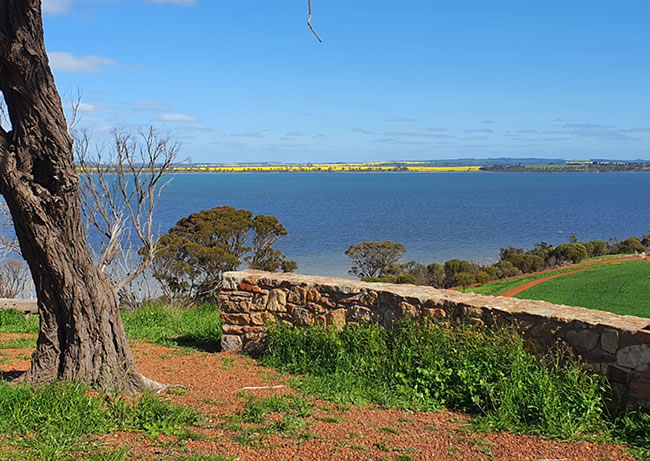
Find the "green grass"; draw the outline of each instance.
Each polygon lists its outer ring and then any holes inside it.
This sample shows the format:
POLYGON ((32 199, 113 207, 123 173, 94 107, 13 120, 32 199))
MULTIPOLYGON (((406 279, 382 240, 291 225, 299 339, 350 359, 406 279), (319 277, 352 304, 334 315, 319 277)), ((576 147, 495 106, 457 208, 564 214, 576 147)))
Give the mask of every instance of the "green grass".
MULTIPOLYGON (((72 460, 104 449, 96 436, 120 430, 131 430, 142 431, 152 436, 161 434, 180 435, 191 425, 198 423, 199 415, 193 409, 178 406, 146 393, 131 403, 122 398, 89 393, 87 387, 73 383, 57 383, 37 388, 26 386, 10 386, 5 382, 0 382, 0 433, 5 434, 0 444, 0 458, 9 453, 8 459, 25 460, 72 460)), ((104 452, 104 459, 123 459, 119 452, 104 452)))
POLYGON ((348 326, 341 332, 319 328, 297 329, 279 324, 273 325, 268 332, 268 347, 262 362, 283 371, 302 375, 292 383, 302 390, 333 401, 355 403, 374 403, 389 407, 413 410, 447 408, 464 411, 474 415, 473 424, 481 430, 505 430, 564 440, 583 439, 626 442, 639 452, 650 445, 650 421, 643 416, 628 414, 615 418, 608 409, 610 390, 604 380, 586 369, 578 360, 567 353, 559 350, 542 358, 537 358, 526 351, 523 340, 515 329, 492 330, 461 325, 435 324, 422 325, 406 320, 390 331, 374 325, 348 326))
POLYGON ((16 338, 3 341, 0 341, 0 349, 26 349, 35 348, 37 341, 35 337, 26 337, 24 338, 16 338))
POLYGON ((548 301, 557 304, 564 304, 608 311, 619 315, 631 315, 650 318, 650 299, 647 295, 650 291, 650 263, 639 260, 611 263, 604 265, 598 265, 596 269, 585 271, 551 280, 530 288, 515 297, 522 299, 535 299, 548 301))
POLYGON ((25 315, 13 309, 0 309, 0 333, 38 333, 39 327, 39 319, 38 315, 29 315, 26 319, 25 315))
POLYGON ((166 306, 155 304, 150 304, 132 311, 123 311, 122 317, 127 335, 130 339, 144 340, 170 346, 184 346, 211 352, 218 351, 220 347, 221 329, 221 324, 217 307, 213 305, 204 305, 199 307, 188 309, 166 306))
POLYGON ((271 434, 278 434, 288 438, 293 438, 301 441, 314 439, 315 435, 305 429, 314 421, 311 419, 313 404, 306 400, 301 395, 276 395, 260 398, 243 393, 239 395, 246 398, 242 412, 229 418, 220 426, 234 432, 232 439, 239 444, 251 446, 257 448, 265 448, 264 442, 271 434))
MULTIPOLYGON (((514 278, 505 280, 490 282, 474 287, 469 287, 460 291, 496 296, 525 283, 558 274, 580 270, 593 270, 602 268, 612 264, 619 264, 617 263, 604 263, 602 264, 596 264, 582 268, 574 268, 568 267, 542 273, 514 278)), ((589 262, 593 260, 610 259, 625 256, 627 255, 611 255, 608 257, 599 257, 595 259, 587 260, 582 262, 589 262)))

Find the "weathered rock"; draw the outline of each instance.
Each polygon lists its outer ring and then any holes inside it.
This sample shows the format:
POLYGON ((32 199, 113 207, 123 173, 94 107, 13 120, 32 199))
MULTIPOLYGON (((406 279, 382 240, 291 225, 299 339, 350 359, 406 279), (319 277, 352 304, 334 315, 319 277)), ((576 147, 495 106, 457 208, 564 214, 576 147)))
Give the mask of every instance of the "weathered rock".
POLYGON ((617 352, 617 363, 622 366, 632 368, 636 368, 644 364, 650 363, 650 345, 646 344, 628 346, 621 349, 617 352))
POLYGON ((243 341, 242 336, 238 335, 228 335, 224 334, 221 338, 221 349, 223 352, 230 351, 238 351, 236 352, 242 351, 243 345, 243 341))
POLYGON ((313 303, 317 303, 321 298, 321 294, 313 287, 308 290, 307 295, 307 301, 313 303))
POLYGON ((251 317, 249 314, 239 313, 221 313, 221 319, 224 324, 237 325, 249 325, 251 322, 251 317))
POLYGON ((294 321, 297 326, 312 326, 314 323, 314 318, 312 314, 308 310, 301 308, 293 308, 291 311, 293 321, 294 321))
POLYGON ((327 313, 325 316, 326 322, 326 327, 332 327, 340 331, 345 327, 346 323, 346 309, 337 309, 327 313))
POLYGON ((619 345, 619 333, 615 330, 609 329, 605 329, 601 334, 600 343, 603 350, 613 354, 615 354, 618 349, 619 345))
POLYGON ((566 333, 566 340, 573 346, 581 350, 585 351, 589 351, 595 348, 597 344, 598 340, 598 334, 586 329, 577 331, 575 330, 571 330, 566 333))
POLYGON ((448 318, 447 317, 447 313, 445 310, 437 308, 424 308, 426 309, 422 309, 423 317, 427 319, 434 319, 439 320, 448 318))
POLYGON ((350 315, 350 319, 354 321, 359 321, 370 322, 372 318, 372 311, 369 309, 358 305, 354 305, 349 309, 350 315))
POLYGON ((287 302, 302 306, 306 305, 307 290, 301 287, 295 287, 288 293, 287 302))
POLYGON ((272 312, 286 312, 286 308, 287 298, 286 292, 280 289, 273 289, 269 294, 266 309, 272 312))
POLYGON ((336 307, 336 302, 332 301, 329 297, 325 296, 322 296, 320 299, 320 303, 326 307, 332 309, 336 307))
POLYGON ((411 304, 406 302, 401 302, 399 306, 400 307, 401 315, 404 317, 416 317, 418 312, 417 308, 411 304))
POLYGON ((239 284, 239 290, 246 292, 257 293, 262 293, 266 290, 263 290, 258 286, 254 284, 246 283, 243 282, 239 284))

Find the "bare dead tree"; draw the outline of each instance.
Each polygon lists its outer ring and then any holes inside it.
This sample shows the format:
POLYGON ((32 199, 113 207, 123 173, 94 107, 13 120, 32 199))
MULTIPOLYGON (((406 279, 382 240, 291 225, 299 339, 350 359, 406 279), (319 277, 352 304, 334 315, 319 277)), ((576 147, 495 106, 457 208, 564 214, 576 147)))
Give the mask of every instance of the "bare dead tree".
POLYGON ((22 261, 14 260, 8 260, 0 266, 0 298, 15 298, 23 292, 29 277, 26 266, 22 261))
POLYGON ((167 184, 164 180, 177 156, 179 146, 166 138, 158 136, 154 128, 135 136, 116 130, 112 131, 113 145, 108 149, 103 146, 95 146, 92 155, 90 138, 85 132, 76 137, 75 150, 80 169, 81 203, 87 226, 98 231, 103 238, 102 250, 97 260, 98 268, 106 273, 111 266, 115 293, 119 292, 145 272, 152 263, 157 237, 154 227, 153 215, 162 190, 167 184), (127 251, 131 233, 135 235, 140 246, 138 261, 134 268, 133 251, 127 251))
POLYGON ((0 260, 12 253, 20 254, 20 247, 17 238, 15 237, 13 220, 6 204, 3 200, 0 200, 0 260))

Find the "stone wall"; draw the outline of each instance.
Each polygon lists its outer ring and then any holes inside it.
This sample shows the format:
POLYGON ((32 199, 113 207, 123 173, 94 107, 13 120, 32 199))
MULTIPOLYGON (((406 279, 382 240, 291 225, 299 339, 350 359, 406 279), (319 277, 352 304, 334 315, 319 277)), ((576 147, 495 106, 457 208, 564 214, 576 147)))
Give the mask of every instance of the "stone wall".
POLYGON ((220 295, 223 326, 222 349, 253 352, 260 350, 265 324, 275 321, 284 321, 299 326, 321 325, 342 328, 347 324, 362 321, 375 322, 388 327, 396 320, 407 315, 419 318, 450 319, 462 319, 491 326, 516 323, 536 351, 543 352, 557 341, 565 341, 596 371, 607 376, 622 400, 650 408, 650 319, 616 315, 606 312, 574 307, 555 305, 545 302, 479 295, 419 286, 361 282, 352 280, 250 271, 224 273, 224 287, 220 295))

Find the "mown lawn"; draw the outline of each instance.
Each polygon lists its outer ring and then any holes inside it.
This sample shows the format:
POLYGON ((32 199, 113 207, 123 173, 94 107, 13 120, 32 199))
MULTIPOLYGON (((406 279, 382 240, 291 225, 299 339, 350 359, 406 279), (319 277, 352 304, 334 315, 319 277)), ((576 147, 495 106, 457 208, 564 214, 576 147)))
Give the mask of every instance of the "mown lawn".
POLYGON ((650 291, 650 262, 634 260, 625 262, 612 263, 595 266, 591 269, 578 273, 557 278, 533 287, 516 296, 517 298, 543 300, 558 304, 563 304, 607 311, 622 315, 631 315, 650 318, 650 299, 648 295, 650 291))

